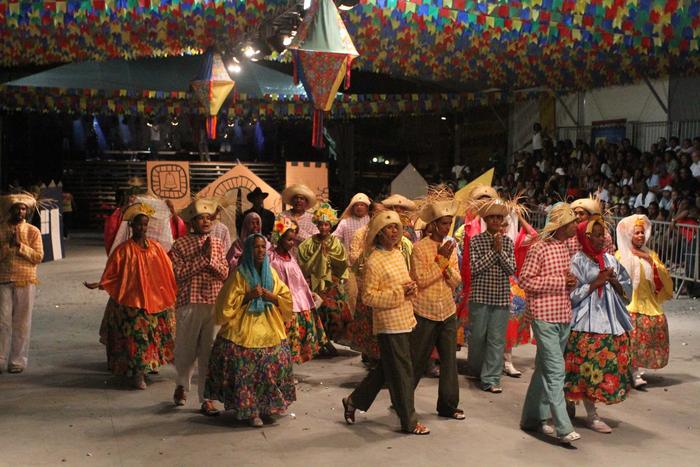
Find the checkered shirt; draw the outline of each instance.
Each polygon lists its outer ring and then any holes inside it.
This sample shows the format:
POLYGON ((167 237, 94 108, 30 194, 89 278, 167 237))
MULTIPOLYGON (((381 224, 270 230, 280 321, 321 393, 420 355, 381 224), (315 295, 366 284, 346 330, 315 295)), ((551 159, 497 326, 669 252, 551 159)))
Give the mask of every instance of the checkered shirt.
POLYGON ((317 226, 313 222, 313 214, 310 212, 306 212, 298 217, 293 214, 291 210, 286 210, 281 214, 296 222, 299 228, 296 238, 297 245, 319 232, 317 226))
POLYGON ((520 285, 525 292, 528 306, 527 316, 531 319, 554 323, 570 323, 572 318, 570 295, 566 285, 566 273, 570 271, 571 259, 565 242, 550 238, 533 244, 528 252, 519 277, 520 285))
MULTIPOLYGON (((582 250, 580 243, 576 235, 566 240, 565 243, 571 257, 582 250)), ((612 237, 607 229, 606 230, 604 236, 604 246, 603 248, 605 252, 614 255, 615 253, 615 246, 612 237)))
POLYGON ((366 216, 362 218, 358 218, 354 216, 349 216, 346 218, 341 220, 333 233, 333 235, 339 238, 345 247, 346 251, 350 250, 354 234, 361 228, 369 224, 370 217, 366 216))
POLYGON ((38 283, 37 274, 37 266, 43 260, 43 245, 39 229, 23 220, 22 222, 15 227, 6 222, 0 226, 0 283, 12 283, 16 286, 24 286, 38 283), (19 233, 19 248, 10 246, 8 250, 3 247, 10 245, 15 234, 15 228, 19 233))
POLYGON ((414 303, 414 312, 421 317, 434 321, 443 321, 455 313, 456 309, 454 297, 454 291, 461 282, 461 277, 459 271, 456 247, 449 259, 449 265, 446 270, 447 278, 443 275, 443 271, 436 259, 440 244, 427 236, 414 245, 411 257, 411 275, 418 284, 418 293, 414 303))
POLYGON ((399 249, 388 250, 375 249, 365 263, 362 293, 362 302, 373 309, 373 334, 390 334, 404 332, 410 332, 416 325, 412 302, 404 294, 403 284, 412 281, 403 255, 399 249))
POLYGON ((228 275, 229 269, 222 242, 219 238, 209 235, 189 234, 176 240, 169 254, 172 262, 178 289, 176 306, 179 308, 191 304, 214 304, 221 288, 228 275), (211 238, 211 252, 208 257, 203 254, 203 245, 207 238, 211 238))
POLYGON ((509 276, 513 275, 515 270, 514 243, 508 236, 502 236, 502 248, 500 254, 493 249, 494 236, 487 231, 476 235, 470 241, 471 292, 469 300, 479 303, 500 306, 510 306, 510 285, 509 276))

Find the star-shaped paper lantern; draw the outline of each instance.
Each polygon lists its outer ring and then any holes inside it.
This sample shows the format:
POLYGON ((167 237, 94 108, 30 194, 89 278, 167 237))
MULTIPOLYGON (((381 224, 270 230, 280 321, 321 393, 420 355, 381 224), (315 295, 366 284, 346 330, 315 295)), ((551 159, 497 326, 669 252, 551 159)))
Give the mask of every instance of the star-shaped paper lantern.
POLYGON ((230 77, 220 54, 210 50, 205 53, 201 69, 198 75, 191 85, 197 98, 207 110, 209 116, 206 123, 207 134, 210 139, 216 139, 216 133, 217 115, 222 105, 229 94, 234 87, 235 83, 230 77))
POLYGON ((314 107, 312 147, 323 148, 323 113, 331 109, 333 101, 343 79, 347 80, 344 86, 348 87, 352 60, 359 56, 336 6, 332 0, 313 0, 289 49, 292 53, 295 81, 300 80, 314 107))

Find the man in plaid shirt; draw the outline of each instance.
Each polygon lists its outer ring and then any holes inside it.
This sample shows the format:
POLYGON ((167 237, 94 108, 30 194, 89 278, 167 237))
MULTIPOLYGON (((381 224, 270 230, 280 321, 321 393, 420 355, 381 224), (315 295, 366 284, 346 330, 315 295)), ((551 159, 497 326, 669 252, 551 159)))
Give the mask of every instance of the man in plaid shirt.
POLYGON ((570 293, 576 286, 576 280, 570 271, 571 260, 565 241, 576 233, 576 215, 567 203, 559 203, 553 207, 538 241, 532 245, 527 255, 520 274, 520 285, 525 290, 528 306, 528 317, 531 321, 533 332, 537 345, 535 368, 526 396, 521 419, 521 428, 548 434, 556 433, 563 444, 580 439, 580 435, 575 432, 567 412, 564 396, 565 366, 563 355, 567 343, 572 315, 571 310, 570 293), (554 423, 554 428, 546 421, 552 416, 554 423))
POLYGON ((175 365, 177 371, 176 388, 173 397, 174 402, 178 407, 185 404, 196 362, 198 366, 198 390, 201 412, 206 415, 218 415, 219 411, 214 406, 212 401, 204 399, 203 394, 210 353, 217 330, 213 305, 229 271, 225 255, 226 251, 221 240, 211 234, 212 226, 217 211, 217 203, 209 199, 198 199, 190 204, 180 216, 191 225, 193 232, 176 240, 169 254, 172 261, 178 288, 176 318, 175 365))
POLYGON ((470 243, 471 288, 469 308, 471 328, 469 339, 468 366, 470 375, 480 377, 482 390, 494 393, 502 393, 500 382, 503 365, 506 329, 510 315, 510 285, 509 278, 515 271, 514 243, 510 238, 501 233, 503 221, 509 212, 508 206, 498 197, 484 203, 479 211, 480 217, 485 221, 487 230, 473 237, 470 243))

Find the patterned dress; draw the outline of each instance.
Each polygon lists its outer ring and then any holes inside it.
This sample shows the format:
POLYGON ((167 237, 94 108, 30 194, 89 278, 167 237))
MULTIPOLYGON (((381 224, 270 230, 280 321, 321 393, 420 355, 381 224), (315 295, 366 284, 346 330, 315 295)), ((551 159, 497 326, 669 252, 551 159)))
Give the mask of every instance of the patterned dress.
POLYGON ((323 325, 317 313, 310 289, 296 260, 289 254, 282 254, 273 248, 269 253, 271 266, 276 270, 280 278, 288 287, 292 296, 294 317, 287 325, 287 338, 293 361, 299 364, 309 361, 317 355, 322 347, 328 340, 324 331, 323 325))
POLYGON ((348 265, 346 251, 338 237, 329 236, 322 241, 317 234, 300 243, 298 251, 298 262, 304 274, 309 280, 311 290, 320 296, 322 300, 321 306, 317 310, 329 339, 342 344, 346 343, 346 328, 352 317, 348 303, 348 299, 343 282, 348 278, 348 265), (323 252, 322 243, 326 244, 327 252, 323 252))
POLYGON ((172 362, 174 345, 174 327, 172 310, 176 300, 176 285, 171 262, 162 246, 157 241, 149 241, 145 249, 131 239, 117 247, 108 260, 99 286, 110 294, 100 331, 100 341, 106 345, 108 368, 115 375, 133 376, 150 371, 156 371, 162 365, 172 362))
MULTIPOLYGON (((599 264, 580 251, 572 259, 571 272, 577 279, 579 285, 571 294, 573 313, 572 328, 564 355, 566 371, 565 388, 565 395, 568 400, 577 401, 585 399, 610 405, 625 400, 631 388, 631 371, 629 347, 629 332, 632 328, 632 323, 625 306, 624 298, 618 295, 609 283, 599 289, 591 291, 589 285, 597 276, 600 271, 599 264)), ((606 254, 604 258, 605 266, 613 269, 627 297, 631 296, 632 288, 631 280, 626 271, 612 255, 606 254)))

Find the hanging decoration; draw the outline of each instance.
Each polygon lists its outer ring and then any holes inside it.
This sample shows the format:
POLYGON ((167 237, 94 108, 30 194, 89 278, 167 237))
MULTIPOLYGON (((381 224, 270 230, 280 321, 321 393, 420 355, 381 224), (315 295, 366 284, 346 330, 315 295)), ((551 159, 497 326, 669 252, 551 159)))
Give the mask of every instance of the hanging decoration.
POLYGON ((199 102, 203 105, 207 112, 206 129, 208 137, 212 140, 216 138, 216 134, 217 116, 222 105, 234 87, 235 83, 230 77, 220 54, 209 49, 205 54, 204 60, 198 76, 191 84, 194 93, 199 102))
POLYGON ((337 8, 332 0, 312 0, 311 6, 307 11, 303 21, 289 49, 292 55, 295 84, 301 82, 314 108, 313 116, 312 147, 323 148, 323 113, 330 111, 337 92, 343 80, 345 80, 345 89, 349 88, 351 64, 354 58, 359 56, 337 8))

